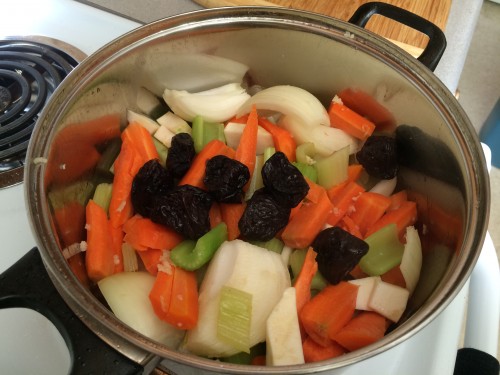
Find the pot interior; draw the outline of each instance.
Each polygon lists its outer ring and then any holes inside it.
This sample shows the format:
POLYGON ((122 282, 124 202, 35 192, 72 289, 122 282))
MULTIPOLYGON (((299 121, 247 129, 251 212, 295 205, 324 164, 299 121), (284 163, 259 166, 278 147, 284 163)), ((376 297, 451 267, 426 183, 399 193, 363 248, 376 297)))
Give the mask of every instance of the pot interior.
MULTIPOLYGON (((137 109, 137 92, 142 86, 160 97, 165 88, 199 91, 229 82, 232 76, 226 76, 227 66, 222 62, 227 59, 248 65, 247 82, 265 87, 284 84, 301 87, 316 95, 326 106, 335 94, 348 88, 361 91, 373 97, 389 111, 405 144, 403 163, 398 179, 398 188, 407 190, 419 207, 419 229, 423 239, 424 263, 421 279, 399 326, 378 343, 327 363, 324 368, 338 367, 368 357, 399 343, 424 326, 444 308, 465 282, 479 254, 485 232, 488 209, 487 173, 478 141, 466 116, 455 100, 433 74, 410 56, 375 35, 349 24, 320 16, 288 10, 267 10, 256 8, 203 11, 159 21, 136 30, 109 44, 86 60, 66 79, 50 101, 37 125, 29 151, 26 178, 27 198, 34 230, 49 271, 63 294, 78 305, 86 300, 84 319, 95 320, 96 315, 115 334, 156 354, 210 370, 211 362, 176 353, 137 334, 120 322, 89 292, 93 288, 78 281, 60 251, 75 241, 85 240, 83 211, 74 212, 77 228, 59 228, 50 196, 63 191, 69 200, 72 194, 86 194, 89 187, 109 177, 99 169, 101 152, 112 139, 92 126, 92 120, 107 115, 118 114, 125 127, 127 109, 137 109), (77 140, 66 134, 75 124, 80 125, 77 140), (76 192, 70 189, 79 184, 76 192)), ((283 370, 304 372, 307 366, 283 370)))

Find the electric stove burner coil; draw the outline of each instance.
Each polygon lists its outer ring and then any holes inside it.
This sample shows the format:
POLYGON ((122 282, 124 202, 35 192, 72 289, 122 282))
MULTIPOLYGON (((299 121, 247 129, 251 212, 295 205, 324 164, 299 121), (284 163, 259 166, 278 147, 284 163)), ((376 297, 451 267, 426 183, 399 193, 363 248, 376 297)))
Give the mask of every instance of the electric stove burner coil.
POLYGON ((22 171, 16 170, 23 167, 27 148, 32 132, 40 112, 56 88, 62 81, 85 56, 81 51, 60 41, 41 37, 27 37, 26 39, 10 38, 4 40, 0 39, 0 189, 18 182, 22 179, 22 171), (10 172, 8 176, 4 174, 10 172))

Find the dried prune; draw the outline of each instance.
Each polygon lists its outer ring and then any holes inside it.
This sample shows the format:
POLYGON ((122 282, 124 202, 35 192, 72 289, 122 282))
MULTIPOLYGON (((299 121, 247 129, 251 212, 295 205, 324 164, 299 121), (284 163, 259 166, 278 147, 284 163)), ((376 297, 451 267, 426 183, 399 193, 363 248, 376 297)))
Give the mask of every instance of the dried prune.
POLYGON ((204 183, 208 191, 209 191, 216 201, 224 203, 241 203, 243 195, 243 188, 250 178, 249 170, 247 166, 240 162, 223 155, 218 155, 208 160, 206 164, 204 183))
POLYGON ((318 265, 318 270, 330 283, 335 285, 347 277, 350 271, 358 264, 360 260, 368 251, 369 246, 366 242, 338 227, 331 227, 321 231, 316 237, 311 245, 317 254, 316 258, 318 265))
POLYGON ((374 177, 382 179, 391 179, 396 176, 398 169, 398 159, 396 142, 395 138, 382 135, 373 135, 368 137, 361 149, 361 150, 356 153, 356 159, 364 168, 368 174, 374 177))
POLYGON ((131 191, 131 199, 134 210, 138 213, 145 217, 150 217, 155 197, 160 196, 165 194, 173 187, 174 183, 173 178, 167 169, 162 166, 158 160, 154 159, 145 163, 139 170, 133 180, 131 191))
POLYGON ((265 162, 262 168, 262 173, 263 183, 268 191, 280 205, 291 208, 297 206, 306 196, 309 190, 309 186, 302 174, 294 165, 290 163, 284 153, 280 152, 276 152, 265 162))
POLYGON ((169 149, 166 164, 167 169, 170 171, 175 178, 182 178, 189 168, 195 155, 194 143, 190 134, 186 133, 180 133, 175 135, 172 139, 171 147, 169 149))
POLYGON ((210 229, 209 211, 212 204, 212 199, 209 193, 197 187, 189 185, 182 185, 176 187, 165 194, 157 197, 154 201, 154 207, 151 214, 152 221, 169 227, 189 239, 197 239, 209 231, 210 229))
POLYGON ((265 189, 260 189, 255 191, 252 197, 248 202, 243 214, 238 224, 242 237, 247 240, 252 241, 267 241, 273 238, 281 229, 285 227, 288 221, 291 208, 281 206, 265 189))

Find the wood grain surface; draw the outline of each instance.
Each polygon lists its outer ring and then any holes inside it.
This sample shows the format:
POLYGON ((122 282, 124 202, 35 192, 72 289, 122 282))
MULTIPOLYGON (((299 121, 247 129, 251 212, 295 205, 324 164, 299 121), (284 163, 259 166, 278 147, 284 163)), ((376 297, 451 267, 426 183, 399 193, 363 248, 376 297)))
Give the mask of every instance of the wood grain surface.
MULTIPOLYGON (((310 11, 331 16, 345 21, 349 19, 359 6, 371 0, 193 0, 197 3, 205 7, 234 6, 250 5, 271 6, 279 6, 310 11)), ((424 48, 428 39, 425 35, 417 31, 390 19, 378 15, 374 15, 365 28, 382 36, 397 42, 401 47, 410 46, 406 49, 420 50, 424 48)), ((445 29, 451 4, 451 0, 387 0, 383 2, 395 5, 410 11, 432 22, 443 30, 445 29)))

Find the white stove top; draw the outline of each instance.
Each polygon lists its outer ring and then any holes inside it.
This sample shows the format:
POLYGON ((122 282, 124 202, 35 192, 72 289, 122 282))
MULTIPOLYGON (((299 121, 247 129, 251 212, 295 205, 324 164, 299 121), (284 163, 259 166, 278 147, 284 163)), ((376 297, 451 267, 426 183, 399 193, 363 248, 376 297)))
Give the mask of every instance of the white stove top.
MULTIPOLYGON (((139 24, 71 0, 15 0, 2 5, 2 11, 12 14, 0 22, 0 36, 31 35, 42 35, 62 40, 89 54, 119 36, 139 26, 139 24)), ((335 371, 335 374, 351 375, 367 373, 374 374, 452 374, 456 352, 459 343, 469 287, 468 283, 446 310, 428 326, 405 343, 359 364, 335 371)), ((51 374, 66 373, 69 367, 69 355, 62 339, 50 322, 36 313, 11 309, 0 311, 0 365, 3 373, 26 373, 51 374)), ((26 215, 23 186, 19 185, 0 190, 0 236, 2 243, 0 254, 0 273, 4 271, 35 245, 26 215)), ((492 257, 497 257, 489 237, 474 274, 494 273, 493 285, 499 285, 497 269, 491 271, 492 257)), ((479 344, 481 349, 496 355, 496 334, 485 340, 485 336, 496 327, 473 327, 477 335, 469 335, 471 344, 479 344)), ((486 301, 490 303, 487 307, 497 319, 496 333, 498 331, 498 303, 491 306, 491 301, 486 301)))

